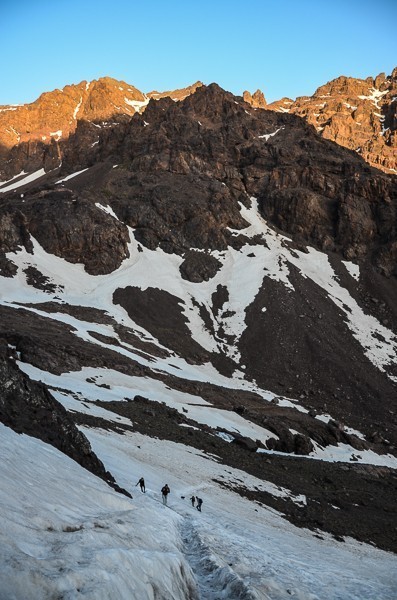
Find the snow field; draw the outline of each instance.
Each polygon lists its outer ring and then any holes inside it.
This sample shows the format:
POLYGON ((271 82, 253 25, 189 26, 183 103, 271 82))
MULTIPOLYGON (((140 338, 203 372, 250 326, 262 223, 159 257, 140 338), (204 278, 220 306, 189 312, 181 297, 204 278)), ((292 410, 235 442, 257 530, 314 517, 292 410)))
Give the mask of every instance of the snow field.
MULTIPOLYGON (((51 446, 0 425, 1 473, 0 504, 0 596, 1 600, 50 599, 61 597, 66 600, 82 597, 92 600, 104 600, 110 597, 171 600, 203 598, 207 600, 260 599, 283 600, 292 597, 304 600, 391 600, 397 585, 395 556, 347 539, 343 545, 326 536, 321 541, 308 531, 294 528, 275 511, 253 503, 219 486, 214 480, 255 489, 271 490, 273 485, 208 459, 207 455, 179 444, 148 438, 135 432, 121 435, 106 431, 80 428, 88 437, 95 452, 121 485, 133 493, 133 501, 116 493, 103 482, 51 446), (162 506, 160 491, 165 482, 172 488, 167 507, 162 506), (202 514, 190 505, 190 494, 198 495, 204 499, 202 514), (143 495, 135 485, 141 476, 145 477, 147 493, 143 495)), ((280 489, 281 497, 289 491, 280 489)))
MULTIPOLYGON (((154 251, 145 248, 140 253, 131 229, 129 246, 130 256, 115 272, 104 276, 89 276, 82 265, 73 265, 64 260, 47 254, 34 239, 34 257, 23 251, 17 254, 8 254, 9 258, 19 266, 33 265, 52 280, 65 288, 61 298, 71 304, 90 305, 108 311, 117 321, 126 323, 139 330, 121 307, 113 305, 112 298, 115 289, 133 285, 145 290, 156 282, 156 286, 183 300, 184 310, 193 339, 208 351, 219 351, 218 343, 203 324, 196 303, 204 305, 211 316, 210 298, 220 284, 228 288, 229 300, 222 310, 233 312, 232 316, 224 319, 225 331, 238 340, 245 328, 245 310, 254 300, 266 276, 281 282, 288 288, 294 290, 289 278, 288 262, 294 264, 304 277, 308 277, 320 287, 326 291, 329 297, 345 315, 345 320, 353 335, 362 346, 365 354, 383 372, 389 365, 397 363, 397 340, 395 335, 370 315, 365 314, 345 288, 339 284, 326 255, 309 247, 307 254, 299 251, 290 252, 282 242, 288 239, 272 231, 259 214, 256 198, 251 198, 252 206, 248 209, 241 205, 241 213, 250 226, 238 232, 250 237, 260 234, 266 241, 267 246, 245 246, 239 252, 231 248, 226 251, 213 253, 222 263, 222 268, 210 281, 199 284, 189 282, 182 279, 178 270, 183 258, 167 254, 158 249, 154 251), (256 257, 249 257, 253 252, 256 257)), ((356 265, 350 266, 348 262, 343 262, 354 280, 359 277, 356 265)), ((236 343, 228 351, 230 356, 238 361, 240 357, 236 343)), ((19 282, 14 277, 10 286, 18 296, 19 282)), ((213 324, 216 332, 219 327, 214 317, 213 324)), ((17 299, 13 296, 11 302, 17 299)))
MULTIPOLYGON (((139 252, 131 230, 130 258, 125 260, 117 271, 105 276, 91 276, 84 271, 83 265, 73 264, 49 254, 34 240, 34 256, 24 251, 7 255, 20 268, 15 278, 2 278, 0 303, 36 303, 49 300, 48 294, 27 285, 23 269, 30 265, 35 266, 52 281, 63 287, 53 297, 55 301, 67 302, 73 305, 92 306, 108 313, 114 320, 132 328, 141 337, 162 347, 157 340, 142 328, 137 326, 120 306, 112 305, 114 289, 132 284, 146 290, 154 279, 160 287, 185 300, 185 311, 193 337, 204 347, 213 351, 218 349, 217 343, 203 325, 198 311, 192 300, 206 305, 210 312, 209 299, 219 284, 227 286, 230 298, 224 309, 235 313, 226 322, 225 330, 240 337, 245 327, 245 309, 254 299, 265 276, 282 282, 290 289, 288 262, 295 263, 305 277, 310 277, 328 292, 331 298, 345 312, 347 322, 356 337, 365 347, 366 354, 381 369, 393 362, 396 355, 396 337, 372 317, 364 314, 347 292, 336 280, 326 255, 309 248, 309 255, 295 251, 292 255, 282 242, 287 239, 272 231, 259 215, 254 198, 250 210, 241 205, 242 215, 250 225, 243 232, 246 236, 263 235, 268 246, 243 247, 241 252, 232 250, 216 254, 224 266, 211 281, 198 284, 183 281, 179 273, 180 257, 167 255, 160 250, 139 252), (382 341, 373 337, 372 332, 382 335, 382 341), (247 256, 253 252, 255 257, 247 256)), ((30 307, 33 312, 68 324, 75 328, 75 334, 85 340, 121 353, 146 366, 186 379, 208 382, 225 387, 250 390, 259 394, 267 401, 275 397, 273 393, 258 388, 255 383, 245 380, 243 371, 236 371, 232 379, 220 375, 212 365, 191 365, 176 355, 163 359, 152 357, 145 358, 135 352, 133 346, 123 343, 118 347, 96 340, 90 332, 101 333, 120 341, 112 326, 86 322, 62 313, 47 313, 30 307)), ((198 422, 240 433, 264 441, 271 436, 269 432, 228 411, 202 408, 202 399, 185 397, 158 387, 159 383, 151 379, 136 379, 120 384, 112 380, 108 384, 121 388, 101 399, 122 399, 136 393, 143 393, 152 399, 163 401, 179 410, 188 410, 188 416, 198 422)), ((351 460, 356 451, 349 447, 331 447, 331 453, 316 447, 314 455, 334 460, 337 453, 341 460, 351 460)), ((360 460, 379 463, 379 459, 372 452, 359 453, 360 460)), ((305 411, 299 404, 283 398, 278 404, 305 411)), ((76 394, 81 386, 80 375, 73 374, 71 378, 77 381, 69 388, 76 394)), ((359 276, 357 266, 345 262, 345 266, 356 280, 359 276)), ((388 456, 380 459, 380 463, 395 467, 396 459, 388 456)), ((21 364, 21 368, 35 378, 33 369, 21 364)), ((48 373, 36 377, 49 383, 51 378, 48 373)), ((231 348, 231 355, 238 360, 237 346, 231 348)), ((65 373, 61 382, 50 384, 64 388, 65 373)), ((113 213, 109 207, 98 206, 99 210, 113 213)), ((92 399, 101 398, 96 387, 92 399)), ((70 397, 69 404, 77 401, 70 397)))
POLYGON ((183 517, 180 527, 185 552, 197 576, 203 599, 216 599, 253 598, 279 600, 290 598, 320 600, 390 600, 397 585, 396 557, 348 539, 342 545, 326 535, 320 540, 307 530, 294 528, 275 511, 251 502, 228 490, 221 488, 214 480, 270 491, 272 485, 240 471, 214 462, 201 452, 176 443, 153 439, 134 433, 119 435, 83 427, 82 431, 88 436, 94 450, 121 485, 132 491, 136 503, 160 502, 160 489, 166 482, 170 487, 169 508, 183 517), (233 581, 237 587, 244 582, 244 588, 240 595, 222 595, 221 589, 232 585, 233 581), (189 498, 193 494, 203 498, 203 512, 199 513, 191 507, 189 498), (141 476, 145 477, 147 493, 134 492, 135 484, 141 476), (213 589, 218 577, 217 592, 213 589))
POLYGON ((111 598, 132 598, 152 600, 158 596, 167 600, 194 598, 195 585, 191 571, 179 548, 178 536, 180 517, 175 513, 164 514, 157 506, 138 506, 129 499, 115 492, 105 483, 53 448, 33 438, 18 434, 0 424, 1 474, 0 504, 2 517, 0 525, 0 600, 22 600, 30 599, 50 600, 61 597, 66 600, 82 597, 93 600, 107 600, 111 598))

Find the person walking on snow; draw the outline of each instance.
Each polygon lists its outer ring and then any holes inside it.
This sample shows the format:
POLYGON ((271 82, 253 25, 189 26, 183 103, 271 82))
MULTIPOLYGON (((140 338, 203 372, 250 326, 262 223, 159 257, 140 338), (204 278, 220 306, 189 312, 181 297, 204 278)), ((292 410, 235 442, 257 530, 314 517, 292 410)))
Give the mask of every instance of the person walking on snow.
POLYGON ((167 505, 167 497, 170 492, 170 488, 169 488, 168 484, 165 484, 161 490, 163 503, 165 505, 167 505))
POLYGON ((200 513, 201 512, 201 508, 203 501, 201 498, 197 497, 196 500, 197 498, 197 509, 200 513))
POLYGON ((195 501, 196 499, 194 495, 192 495, 192 497, 190 498, 193 508, 195 505, 195 501))
POLYGON ((145 493, 145 482, 143 477, 141 477, 137 483, 136 486, 139 484, 140 486, 141 492, 145 493))

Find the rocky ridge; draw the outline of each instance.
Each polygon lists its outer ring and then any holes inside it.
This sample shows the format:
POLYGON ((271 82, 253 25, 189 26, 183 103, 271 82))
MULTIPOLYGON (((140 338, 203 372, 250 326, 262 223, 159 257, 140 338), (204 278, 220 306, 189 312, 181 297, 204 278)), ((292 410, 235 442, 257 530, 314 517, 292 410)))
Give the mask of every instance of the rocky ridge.
MULTIPOLYGON (((40 162, 49 152, 55 165, 59 165, 62 159, 59 142, 68 138, 76 129, 78 121, 99 124, 103 127, 109 126, 130 117, 137 112, 142 112, 151 98, 171 97, 176 101, 181 100, 200 86, 201 82, 182 89, 160 93, 155 91, 144 94, 135 87, 123 81, 119 81, 109 77, 103 77, 89 82, 83 81, 75 85, 68 85, 61 89, 43 93, 37 100, 29 104, 0 106, 0 160, 7 160, 16 166, 16 157, 20 157, 17 168, 29 170, 35 167, 34 158, 40 162), (10 158, 9 153, 11 148, 15 149, 10 158)), ((7 168, 7 165, 3 165, 0 174, 5 173, 6 177, 17 173, 7 168)), ((53 168, 53 164, 47 163, 46 168, 53 168)))
POLYGON ((259 104, 255 95, 251 97, 248 91, 244 93, 244 99, 253 106, 298 115, 314 126, 320 135, 358 153, 369 164, 388 173, 397 173, 397 67, 388 77, 383 72, 377 76, 364 79, 341 76, 318 88, 312 96, 304 96, 294 99, 284 98, 266 105, 259 104))
MULTIPOLYGON (((130 84, 107 77, 96 80, 67 86, 60 90, 43 93, 36 101, 29 104, 0 106, 0 155, 1 163, 0 176, 4 181, 23 171, 29 172, 42 166, 47 170, 53 169, 62 162, 62 148, 59 142, 68 138, 76 129, 78 121, 83 121, 91 130, 86 143, 96 144, 95 126, 106 127, 127 120, 137 112, 143 113, 150 99, 171 98, 176 101, 182 101, 203 85, 199 81, 185 88, 162 92, 154 91, 143 93, 130 84)), ((387 173, 397 173, 397 68, 388 77, 383 73, 365 80, 342 76, 318 88, 312 96, 299 97, 295 100, 285 98, 268 104, 262 91, 258 89, 255 93, 243 92, 243 99, 253 107, 298 115, 314 126, 321 136, 355 151, 371 165, 387 173)))

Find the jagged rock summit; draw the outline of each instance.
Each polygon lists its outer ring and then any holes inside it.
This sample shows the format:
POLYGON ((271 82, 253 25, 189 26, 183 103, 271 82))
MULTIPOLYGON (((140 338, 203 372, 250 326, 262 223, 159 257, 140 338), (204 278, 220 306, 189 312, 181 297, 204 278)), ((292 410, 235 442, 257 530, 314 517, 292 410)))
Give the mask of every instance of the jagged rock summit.
POLYGON ((78 119, 90 122, 105 122, 116 118, 121 115, 131 116, 137 112, 141 112, 148 103, 151 98, 170 97, 177 101, 192 93, 202 84, 198 82, 186 88, 160 93, 155 91, 144 94, 135 87, 122 81, 116 80, 110 77, 104 77, 89 82, 83 81, 75 85, 68 85, 61 89, 43 93, 37 100, 29 104, 20 105, 0 106, 0 146, 3 150, 27 142, 41 141, 47 144, 65 139, 75 131, 78 119))
POLYGON ((267 104, 265 97, 262 91, 258 89, 257 91, 252 94, 248 91, 244 91, 243 96, 244 101, 245 101, 250 104, 255 108, 264 108, 268 105, 267 104))
POLYGON ((341 76, 318 88, 312 96, 299 97, 294 101, 287 98, 268 104, 267 109, 299 115, 312 124, 323 137, 355 151, 371 165, 388 173, 397 173, 397 67, 388 77, 383 72, 377 76, 364 79, 341 76))
POLYGON ((0 144, 8 149, 16 144, 38 140, 48 143, 66 138, 75 130, 77 121, 82 120, 91 121, 111 119, 115 115, 124 114, 131 115, 147 104, 148 98, 134 87, 123 82, 115 80, 109 77, 105 77, 91 82, 83 81, 76 85, 68 85, 63 88, 44 93, 35 101, 29 104, 17 106, 0 106, 0 144))

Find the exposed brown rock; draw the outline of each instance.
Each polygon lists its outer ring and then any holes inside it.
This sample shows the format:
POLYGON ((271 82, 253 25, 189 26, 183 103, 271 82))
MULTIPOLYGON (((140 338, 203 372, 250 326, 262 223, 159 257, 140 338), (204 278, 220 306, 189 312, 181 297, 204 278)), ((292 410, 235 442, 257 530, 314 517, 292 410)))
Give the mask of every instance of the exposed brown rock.
POLYGON ((200 87, 204 84, 200 81, 199 81, 185 88, 178 89, 161 92, 155 90, 148 93, 147 96, 148 98, 152 98, 156 100, 165 97, 169 97, 176 101, 180 101, 184 99, 188 96, 196 91, 200 87))
POLYGON ((397 67, 389 77, 382 73, 375 78, 369 77, 365 80, 342 76, 318 88, 312 96, 299 97, 294 101, 285 98, 267 105, 267 109, 296 114, 306 119, 322 136, 357 152, 371 165, 388 173, 397 173, 397 67))
MULTIPOLYGON (((74 132, 79 121, 92 124, 86 141, 89 146, 98 142, 98 127, 108 127, 145 109, 150 99, 170 98, 181 101, 197 91, 203 84, 199 81, 185 88, 163 92, 153 91, 145 94, 127 83, 106 77, 90 82, 84 81, 76 85, 69 85, 60 90, 44 93, 34 103, 18 106, 0 106, 0 159, 5 158, 0 170, 0 176, 4 181, 22 170, 31 171, 44 166, 47 171, 61 164, 63 150, 59 144, 74 132)), ((388 173, 397 173, 397 67, 389 77, 382 73, 374 78, 370 77, 364 80, 342 76, 318 88, 312 97, 304 96, 293 100, 285 98, 267 105, 262 91, 258 90, 253 94, 244 91, 244 100, 255 108, 263 108, 300 115, 313 125, 322 136, 357 152, 370 164, 388 173)))
POLYGON ((131 115, 144 109, 150 98, 156 99, 169 96, 175 100, 182 100, 203 84, 199 82, 185 88, 173 91, 159 92, 153 91, 146 95, 133 86, 123 81, 119 81, 109 77, 104 77, 90 82, 84 81, 75 85, 67 85, 61 90, 57 89, 53 91, 44 93, 35 101, 29 104, 19 105, 0 106, 0 145, 9 148, 17 144, 34 140, 40 140, 47 143, 67 138, 76 128, 77 120, 94 121, 105 121, 119 114, 131 115))
POLYGON ((265 108, 267 104, 266 100, 262 91, 258 89, 255 93, 251 95, 251 93, 247 91, 244 91, 243 96, 244 101, 245 101, 250 104, 255 108, 265 108))
POLYGON ((115 270, 121 263, 123 259, 129 256, 128 249, 129 235, 126 226, 91 202, 82 200, 70 191, 59 189, 44 190, 32 195, 27 201, 21 198, 3 201, 0 210, 0 254, 12 252, 23 246, 31 253, 33 248, 30 235, 36 238, 47 252, 60 256, 73 263, 83 262, 88 273, 104 274, 115 270))
POLYGON ((43 93, 35 102, 19 106, 0 106, 0 144, 8 148, 20 143, 38 140, 48 143, 67 138, 70 133, 75 130, 77 121, 82 119, 90 121, 105 120, 119 113, 132 115, 143 105, 148 101, 145 95, 131 85, 108 77, 90 82, 83 81, 76 85, 67 85, 61 90, 43 93))

